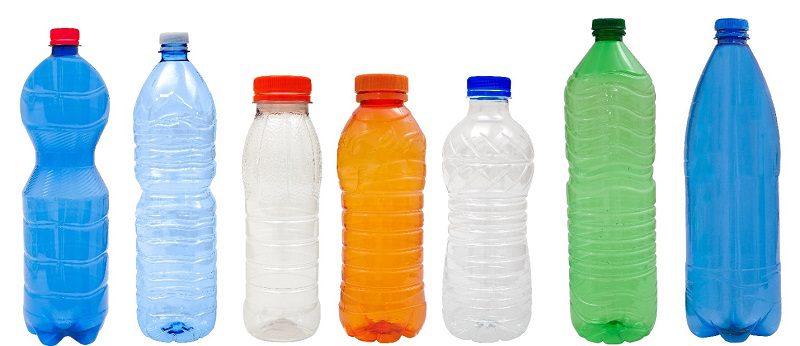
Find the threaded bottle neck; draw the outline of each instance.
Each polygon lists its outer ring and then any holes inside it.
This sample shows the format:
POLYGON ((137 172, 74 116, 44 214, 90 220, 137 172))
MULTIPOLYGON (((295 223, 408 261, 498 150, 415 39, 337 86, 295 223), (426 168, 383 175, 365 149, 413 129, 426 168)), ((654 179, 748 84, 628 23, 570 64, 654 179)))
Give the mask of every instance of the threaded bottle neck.
POLYGON ((167 43, 161 45, 160 51, 162 55, 162 61, 188 61, 188 44, 184 43, 167 43))
POLYGON ((55 45, 53 46, 52 47, 51 54, 54 56, 64 56, 77 55, 78 53, 78 46, 76 45, 55 45))
POLYGON ((719 44, 746 44, 749 37, 747 29, 738 29, 734 30, 728 29, 718 29, 715 38, 719 44))
POLYGON ((287 113, 308 115, 309 111, 308 108, 309 102, 293 101, 256 101, 257 109, 256 117, 266 114, 270 114, 287 113))

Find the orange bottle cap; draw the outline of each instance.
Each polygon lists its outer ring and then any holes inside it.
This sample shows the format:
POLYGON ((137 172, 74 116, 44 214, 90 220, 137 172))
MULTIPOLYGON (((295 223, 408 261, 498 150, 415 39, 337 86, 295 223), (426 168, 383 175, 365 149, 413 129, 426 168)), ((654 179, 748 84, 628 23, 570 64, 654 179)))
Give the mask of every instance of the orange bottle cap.
POLYGON ((395 99, 407 101, 408 83, 408 79, 405 75, 385 74, 366 74, 355 77, 355 90, 357 94, 357 102, 365 100, 376 99, 395 99))
POLYGON ((253 101, 289 101, 310 102, 310 94, 312 89, 310 78, 302 76, 288 76, 283 75, 279 76, 263 76, 255 78, 253 84, 253 88, 254 92, 253 101))

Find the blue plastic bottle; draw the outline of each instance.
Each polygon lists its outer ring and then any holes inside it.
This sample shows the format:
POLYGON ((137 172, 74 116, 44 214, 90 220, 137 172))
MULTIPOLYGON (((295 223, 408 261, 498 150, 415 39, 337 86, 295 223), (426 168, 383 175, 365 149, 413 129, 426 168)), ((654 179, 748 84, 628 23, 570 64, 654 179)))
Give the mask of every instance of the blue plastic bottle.
POLYGON ((715 23, 717 44, 706 66, 695 93, 687 128, 685 159, 687 214, 686 312, 690 330, 699 337, 720 335, 728 342, 742 342, 751 335, 769 336, 777 330, 781 316, 778 207, 778 182, 780 155, 776 115, 764 77, 747 43, 748 22, 741 19, 720 19, 715 23))
POLYGON ((24 316, 28 330, 36 335, 44 345, 54 345, 67 335, 82 344, 88 344, 94 341, 103 323, 107 310, 107 287, 108 191, 94 164, 94 149, 107 122, 109 107, 109 97, 105 84, 96 70, 78 54, 79 33, 78 29, 52 29, 50 35, 53 54, 35 68, 26 81, 22 92, 20 108, 23 122, 36 149, 36 166, 23 192, 25 263, 24 316))
POLYGON ((136 212, 137 250, 137 288, 138 320, 140 328, 147 337, 163 342, 191 342, 206 335, 214 328, 216 313, 216 234, 215 201, 209 188, 215 173, 215 141, 216 115, 213 99, 204 81, 187 57, 188 49, 188 33, 165 33, 160 36, 162 60, 151 73, 141 90, 134 112, 134 128, 136 147, 136 177, 143 190, 136 212))

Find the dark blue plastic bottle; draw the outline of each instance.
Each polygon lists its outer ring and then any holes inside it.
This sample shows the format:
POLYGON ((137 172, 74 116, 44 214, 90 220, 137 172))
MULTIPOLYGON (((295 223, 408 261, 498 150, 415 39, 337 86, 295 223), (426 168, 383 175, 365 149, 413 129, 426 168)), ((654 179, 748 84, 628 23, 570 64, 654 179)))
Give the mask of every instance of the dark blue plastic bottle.
POLYGON ((107 309, 107 285, 108 191, 94 164, 94 152, 98 139, 106 124, 109 110, 109 97, 105 84, 95 69, 78 54, 79 33, 77 29, 52 29, 51 34, 52 55, 39 64, 25 82, 21 98, 21 117, 36 150, 36 165, 23 193, 25 257, 24 317, 28 330, 36 335, 43 344, 54 345, 67 335, 82 344, 88 344, 94 341, 106 315, 107 309))
POLYGON ((774 107, 763 75, 747 43, 748 22, 741 19, 720 19, 715 23, 717 44, 706 66, 695 93, 686 134, 685 158, 687 217, 686 310, 690 330, 699 337, 720 335, 728 342, 742 342, 752 335, 769 336, 777 330, 781 316, 778 203, 778 181, 780 157, 778 130, 774 107))

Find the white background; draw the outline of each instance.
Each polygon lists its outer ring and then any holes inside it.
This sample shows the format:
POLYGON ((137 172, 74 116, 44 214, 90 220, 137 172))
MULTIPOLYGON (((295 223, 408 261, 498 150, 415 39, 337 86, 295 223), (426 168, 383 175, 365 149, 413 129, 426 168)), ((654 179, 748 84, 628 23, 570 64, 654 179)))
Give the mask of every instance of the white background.
MULTIPOLYGON (((218 203, 218 318, 215 330, 196 345, 261 345, 244 328, 240 311, 244 293, 244 214, 240 162, 243 143, 255 109, 251 102, 253 77, 271 74, 301 74, 313 80, 311 115, 321 141, 323 164, 320 225, 320 291, 323 317, 317 334, 297 345, 361 345, 343 332, 338 319, 340 256, 340 203, 335 161, 337 137, 354 108, 353 77, 359 73, 382 72, 407 74, 410 79, 409 106, 428 138, 428 175, 425 193, 425 275, 428 318, 419 336, 399 343, 418 345, 470 345, 449 335, 441 318, 441 281, 447 231, 447 198, 441 175, 441 149, 445 135, 466 113, 465 82, 469 75, 503 75, 513 78, 512 114, 530 134, 536 151, 536 169, 529 201, 529 239, 533 269, 533 319, 527 333, 506 345, 589 345, 573 332, 569 316, 565 184, 568 177, 564 151, 563 90, 567 78, 593 42, 590 26, 593 17, 625 17, 629 31, 624 40, 652 76, 657 91, 657 156, 656 160, 659 306, 655 330, 639 345, 723 345, 719 337, 701 340, 690 334, 684 319, 684 271, 685 253, 683 145, 686 120, 695 84, 715 43, 713 25, 717 17, 734 16, 751 20, 751 44, 770 86, 782 135, 783 160, 781 186, 783 285, 783 321, 781 329, 771 338, 751 337, 750 345, 796 345, 793 329, 800 328, 798 264, 799 199, 798 112, 797 26, 792 1, 597 1, 554 1, 544 5, 528 1, 213 1, 7 1, 0 3, 0 148, 3 164, 0 170, 0 271, 0 345, 38 345, 38 340, 26 331, 22 317, 23 259, 21 192, 34 164, 34 152, 19 116, 19 95, 26 76, 49 53, 48 32, 51 27, 70 26, 81 29, 81 54, 101 72, 111 93, 111 115, 96 152, 97 165, 110 190, 110 311, 96 345, 156 345, 141 334, 136 323, 134 209, 140 193, 133 171, 132 111, 139 89, 159 58, 157 39, 161 31, 189 31, 191 59, 204 77, 215 98, 218 113, 217 174, 212 187, 218 203)), ((65 339, 61 345, 77 344, 65 339)))

